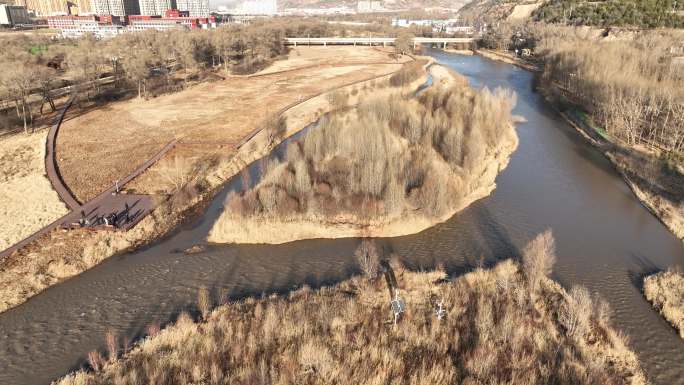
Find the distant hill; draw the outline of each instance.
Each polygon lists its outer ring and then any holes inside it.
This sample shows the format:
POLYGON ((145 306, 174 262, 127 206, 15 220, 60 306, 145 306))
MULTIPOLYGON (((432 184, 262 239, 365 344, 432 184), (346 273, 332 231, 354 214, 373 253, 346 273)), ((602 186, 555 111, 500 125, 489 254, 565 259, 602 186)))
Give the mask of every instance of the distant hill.
POLYGON ((684 28, 684 0, 614 0, 596 1, 574 0, 546 0, 542 1, 522 0, 473 0, 461 9, 461 15, 468 20, 490 22, 534 19, 554 23, 608 27, 614 26, 652 28, 661 27, 684 28))

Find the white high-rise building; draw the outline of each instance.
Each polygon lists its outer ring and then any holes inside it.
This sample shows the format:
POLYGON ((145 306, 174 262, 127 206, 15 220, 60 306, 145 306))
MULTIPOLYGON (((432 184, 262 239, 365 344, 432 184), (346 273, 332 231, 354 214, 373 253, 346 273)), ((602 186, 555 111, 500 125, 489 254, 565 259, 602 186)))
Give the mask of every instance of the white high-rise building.
POLYGON ((168 9, 175 9, 174 5, 172 0, 139 0, 140 12, 141 15, 149 15, 151 16, 164 15, 164 12, 168 9))
POLYGON ((208 17, 210 13, 209 10, 209 0, 177 0, 177 9, 180 11, 188 11, 190 17, 208 17))
POLYGON ((138 0, 91 0, 91 8, 94 13, 98 15, 110 15, 117 16, 136 15, 140 14, 140 10, 138 0))

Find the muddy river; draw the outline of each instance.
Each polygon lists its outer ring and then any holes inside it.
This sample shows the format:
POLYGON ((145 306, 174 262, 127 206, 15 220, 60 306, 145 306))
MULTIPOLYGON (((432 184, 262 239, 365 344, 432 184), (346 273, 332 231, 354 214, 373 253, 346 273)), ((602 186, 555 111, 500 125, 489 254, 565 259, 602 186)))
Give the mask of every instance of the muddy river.
MULTIPOLYGON (((557 240, 558 261, 552 276, 567 288, 580 283, 604 297, 613 306, 615 326, 628 336, 652 383, 662 385, 684 384, 684 341, 648 304, 639 291, 642 275, 674 265, 684 266, 684 245, 640 204, 608 161, 557 115, 533 89, 533 75, 516 67, 475 56, 469 57, 428 50, 440 62, 467 76, 474 87, 507 87, 517 92, 518 102, 515 112, 528 120, 518 126, 520 145, 507 168, 497 179, 497 188, 490 197, 480 200, 445 223, 415 235, 379 240, 385 252, 398 254, 411 269, 427 269, 442 263, 452 275, 467 271, 482 260, 490 264, 500 259, 519 255, 519 250, 536 234, 551 227, 557 240)), ((133 340, 143 334, 147 325, 172 321, 181 311, 194 312, 198 288, 210 287, 215 298, 234 298, 289 290, 305 284, 314 287, 337 282, 359 272, 351 255, 359 241, 355 239, 302 241, 278 246, 209 246, 204 252, 188 255, 178 252, 203 240, 220 210, 228 190, 240 188, 241 181, 238 177, 214 200, 203 217, 178 229, 174 234, 143 250, 113 257, 89 271, 49 289, 20 306, 0 314, 0 385, 45 384, 84 364, 87 351, 104 348, 104 336, 108 329, 133 340)), ((251 173, 259 174, 256 165, 251 173)))

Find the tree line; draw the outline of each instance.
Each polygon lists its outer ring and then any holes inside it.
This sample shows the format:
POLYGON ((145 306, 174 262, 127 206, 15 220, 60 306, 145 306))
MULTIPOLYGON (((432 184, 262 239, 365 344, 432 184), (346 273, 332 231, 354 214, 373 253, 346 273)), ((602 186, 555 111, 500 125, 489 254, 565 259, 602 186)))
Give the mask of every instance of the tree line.
MULTIPOLYGON (((60 40, 34 36, 20 36, 3 39, 4 54, 0 58, 0 66, 5 69, 0 74, 0 131, 23 126, 25 131, 34 125, 34 118, 43 115, 44 106, 55 112, 55 89, 71 85, 71 90, 88 99, 133 91, 140 97, 146 97, 150 91, 168 92, 185 87, 189 80, 201 78, 209 72, 244 74, 256 72, 287 52, 284 42, 284 37, 319 37, 332 35, 343 36, 365 36, 374 30, 397 35, 399 30, 373 24, 366 26, 350 26, 296 18, 275 18, 256 21, 248 25, 230 25, 211 30, 173 30, 161 32, 153 30, 123 34, 113 38, 99 40, 92 36, 69 40, 60 40)), ((401 41, 409 41, 408 36, 401 41)), ((407 44, 402 44, 405 51, 407 44)))
POLYGON ((534 60, 538 60, 543 68, 542 81, 549 86, 555 86, 567 100, 582 107, 600 125, 612 136, 630 145, 645 143, 674 154, 684 152, 684 64, 677 59, 684 47, 684 32, 675 30, 617 31, 602 31, 542 23, 529 23, 517 26, 501 25, 484 36, 480 44, 493 49, 508 50, 528 48, 534 52, 534 60))
POLYGON ((599 2, 593 2, 574 0, 551 0, 540 7, 534 14, 535 19, 541 21, 574 25, 587 25, 608 27, 617 26, 630 26, 644 28, 659 28, 663 27, 678 28, 684 28, 684 15, 678 12, 684 11, 684 2, 676 0, 611 0, 599 2))

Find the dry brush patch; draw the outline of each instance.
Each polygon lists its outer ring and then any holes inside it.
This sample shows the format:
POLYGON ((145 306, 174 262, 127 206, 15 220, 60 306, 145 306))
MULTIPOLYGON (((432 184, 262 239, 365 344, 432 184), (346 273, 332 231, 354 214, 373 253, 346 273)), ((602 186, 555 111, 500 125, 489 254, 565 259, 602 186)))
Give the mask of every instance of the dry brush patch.
POLYGON ((212 230, 209 239, 215 242, 257 242, 276 243, 316 236, 348 236, 349 231, 361 233, 371 227, 386 235, 415 232, 447 219, 472 201, 488 194, 493 188, 496 174, 506 166, 510 155, 517 146, 517 137, 512 124, 511 111, 516 97, 502 89, 474 91, 460 82, 453 81, 447 86, 436 86, 417 97, 396 93, 365 100, 353 110, 340 110, 327 117, 301 140, 290 144, 284 161, 267 160, 258 186, 240 194, 231 194, 226 201, 226 209, 212 230), (331 227, 350 226, 340 231, 331 227))
POLYGON ((608 308, 603 301, 589 295, 585 288, 573 288, 569 293, 552 280, 542 277, 535 289, 529 281, 527 272, 510 259, 488 270, 479 269, 454 279, 448 279, 443 271, 411 272, 392 262, 400 295, 405 301, 407 310, 393 326, 384 279, 356 276, 335 286, 313 290, 306 287, 286 295, 244 300, 219 306, 200 321, 194 322, 188 314, 181 314, 176 323, 160 331, 153 326, 154 333, 113 363, 97 358, 97 371, 82 370, 58 381, 57 385, 140 384, 282 384, 500 384, 648 384, 634 353, 629 350, 623 337, 611 327, 608 308), (447 315, 440 319, 435 315, 441 301, 447 315))
POLYGON ((0 140, 0 250, 3 250, 21 240, 67 213, 67 210, 45 175, 44 165, 46 132, 42 131, 34 134, 18 134, 5 137, 0 140))
POLYGON ((679 331, 680 337, 684 338, 684 274, 673 270, 669 270, 648 276, 644 280, 644 293, 647 299, 661 314, 666 319, 679 331))

